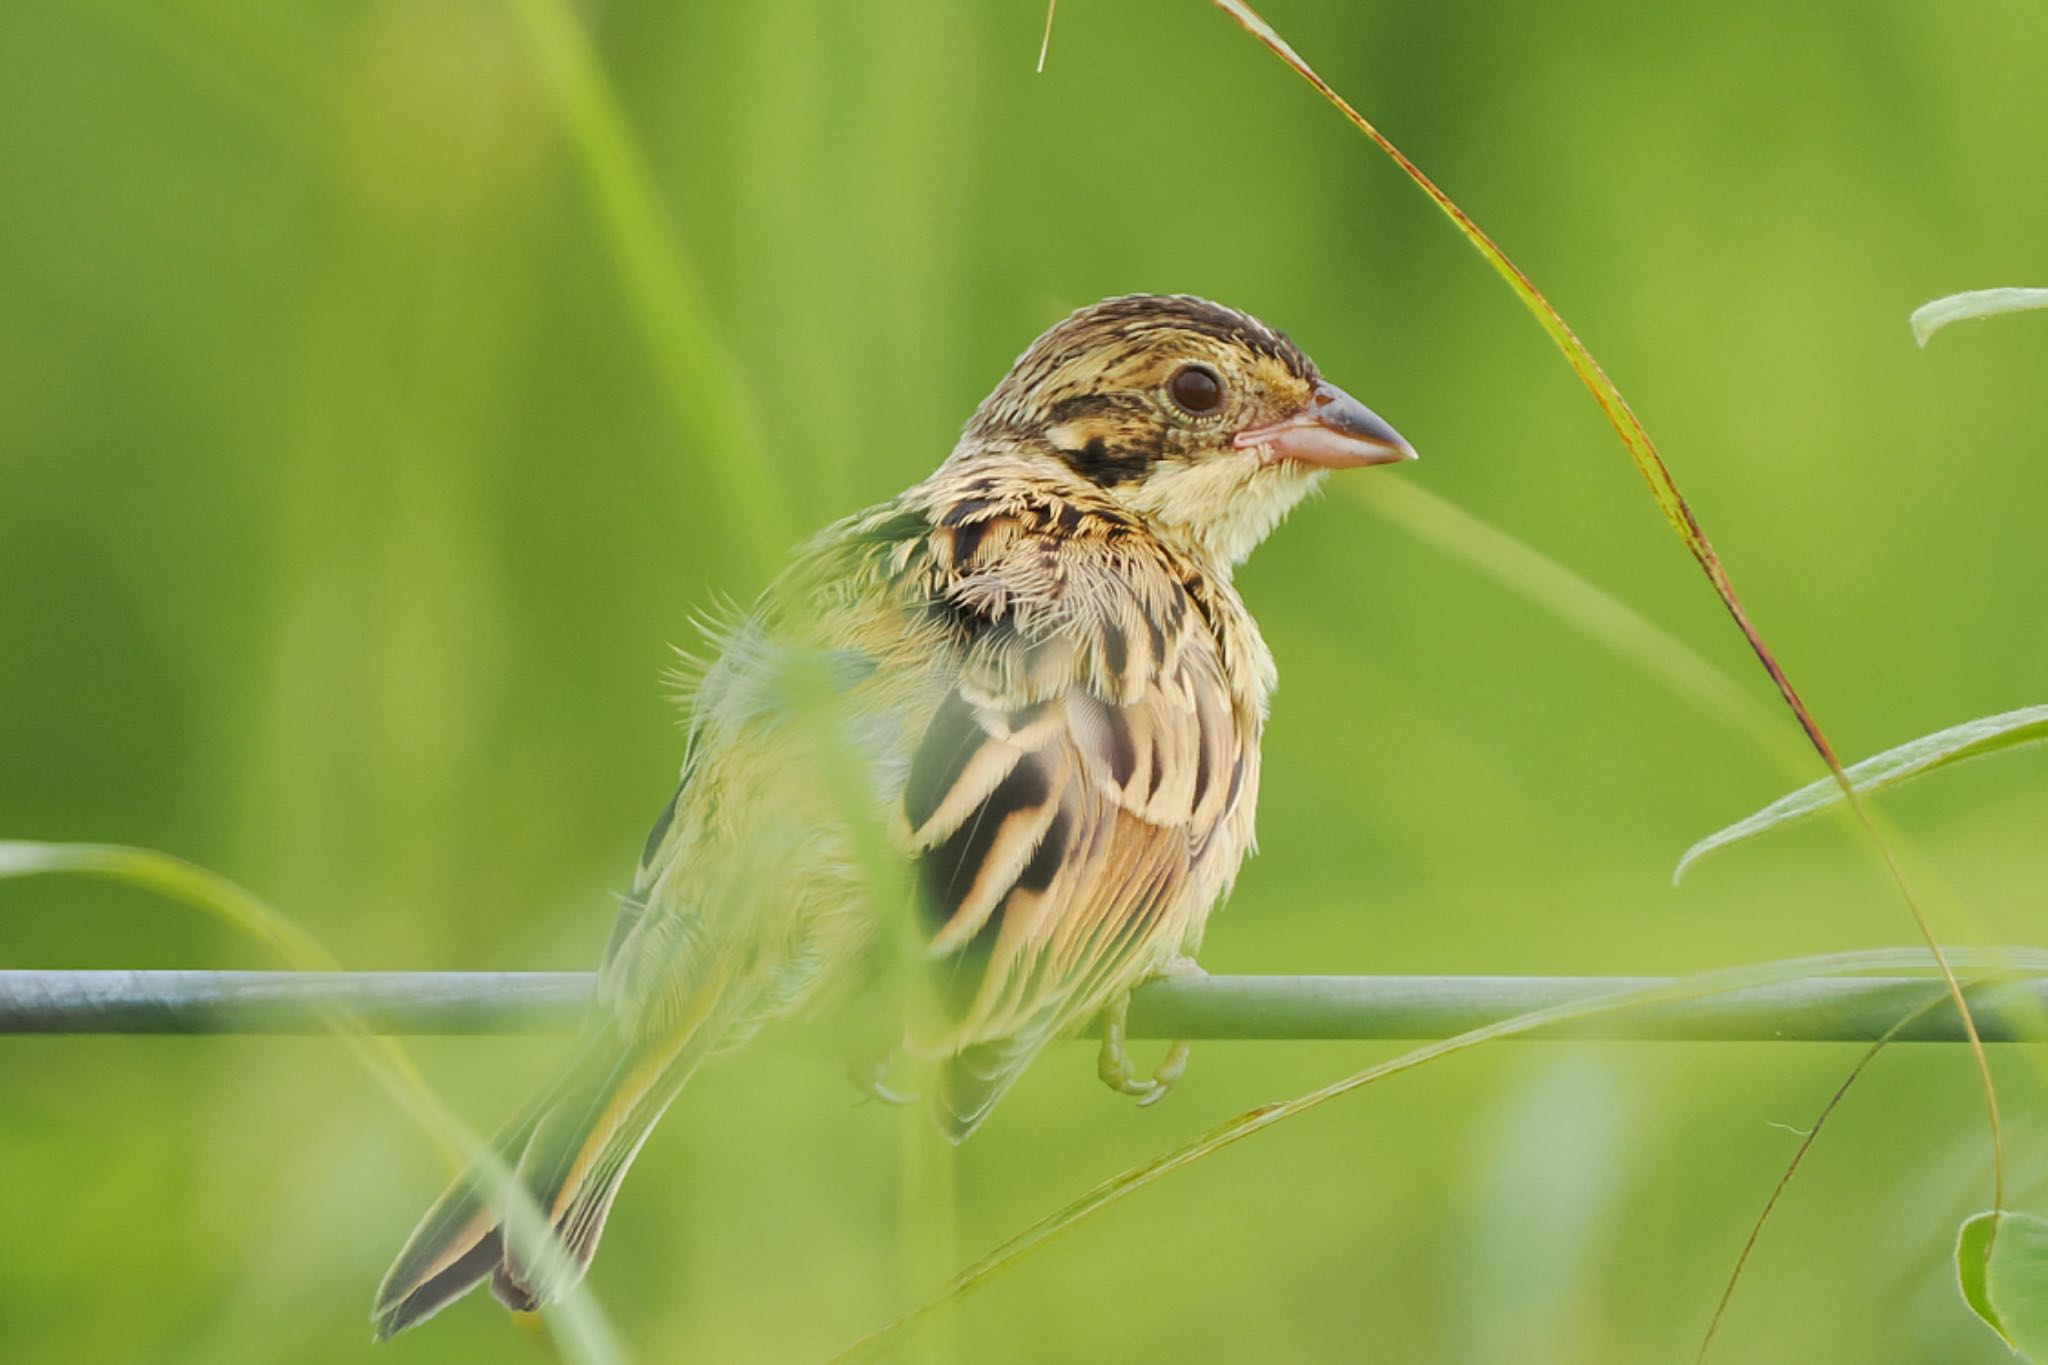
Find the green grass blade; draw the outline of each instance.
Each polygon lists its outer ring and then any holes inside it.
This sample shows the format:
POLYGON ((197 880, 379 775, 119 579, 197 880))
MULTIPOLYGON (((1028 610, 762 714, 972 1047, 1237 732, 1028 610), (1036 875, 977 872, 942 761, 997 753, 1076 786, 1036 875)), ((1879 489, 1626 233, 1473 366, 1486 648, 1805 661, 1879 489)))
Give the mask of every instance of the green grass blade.
POLYGON ((2048 289, 2007 287, 1967 291, 1935 299, 1914 310, 1909 319, 1917 343, 1924 348, 1936 332, 1954 322, 2022 311, 2048 309, 2048 289))
MULTIPOLYGON (((285 965, 296 970, 340 971, 338 961, 312 936, 243 887, 205 868, 157 851, 118 845, 0 841, 0 880, 44 874, 89 875, 124 883, 198 909, 266 947, 285 965)), ((528 1262, 544 1268, 563 1255, 543 1215, 493 1150, 439 1101, 400 1044, 391 1037, 370 1034, 355 1017, 338 1010, 328 1012, 328 1028, 405 1114, 436 1144, 453 1169, 476 1161, 502 1201, 509 1238, 528 1262)), ((581 1289, 547 1310, 549 1322, 558 1328, 562 1355, 574 1365, 625 1365, 627 1357, 588 1289, 581 1289)))
POLYGON ((1686 546, 1844 796, 1845 803, 1879 855, 1927 947, 1941 968, 1966 1030, 1984 1099, 1993 1155, 1994 1207, 2003 1205, 2005 1168, 1998 1098, 1990 1067, 1960 986, 1949 969, 1943 949, 1897 855, 1856 792, 1820 726, 1746 612, 1723 565, 1644 428, 1616 386, 1553 305, 1480 226, 1395 145, 1321 77, 1245 0, 1212 0, 1221 9, 1322 96, 1399 167, 1451 221, 1497 273, 1556 344, 1609 421, 1675 532, 1686 546))
POLYGON ((1747 614, 1719 558, 1641 422, 1594 356, 1533 282, 1480 227, 1441 188, 1307 64, 1278 33, 1243 0, 1213 1, 1308 83, 1379 147, 1437 206, 1496 271, 1557 346, 1614 429, 1667 520, 1700 567, 1816 750, 1833 769, 1839 767, 1825 736, 1747 614))
POLYGON ((645 157, 580 19, 564 0, 514 0, 537 63, 555 97, 617 264, 629 309, 642 330, 664 397, 692 456, 688 467, 705 471, 720 484, 713 504, 737 523, 755 577, 762 577, 795 538, 764 445, 742 399, 741 373, 717 325, 707 296, 661 207, 645 157))
POLYGON ((1781 756, 1795 772, 1805 752, 1788 742, 1780 724, 1723 670, 1620 599, 1508 533, 1405 479, 1350 480, 1339 485, 1351 499, 1420 541, 1460 559, 1513 592, 1547 610, 1690 703, 1781 756))
MULTIPOLYGON (((1494 1041, 1571 1021, 1677 1000, 1694 999, 1801 977, 1929 967, 1936 959, 1925 950, 1892 948, 1844 952, 1705 972, 1649 987, 1548 1007, 1425 1045, 1291 1100, 1259 1106, 1212 1128, 1157 1158, 1119 1173, 1010 1238, 961 1271, 934 1294, 834 1357, 833 1365, 886 1358, 931 1316, 985 1285, 1074 1226, 1169 1175, 1278 1124, 1373 1083, 1494 1041)), ((2048 949, 2008 948, 1992 952, 1957 950, 1952 956, 1966 967, 1985 966, 1991 970, 2033 969, 2048 963, 2048 949)))
MULTIPOLYGON (((1957 763, 2048 740, 2048 705, 2038 705, 1969 721, 1915 739, 1855 763, 1845 770, 1853 789, 1866 796, 1957 763)), ((1749 816, 1699 840, 1684 853, 1673 872, 1674 885, 1704 856, 1839 805, 1845 799, 1838 784, 1825 778, 1789 793, 1749 816)))
POLYGON ((1045 68, 1055 16, 1057 0, 1048 0, 1042 38, 1035 69, 1037 73, 1042 74, 1045 68))

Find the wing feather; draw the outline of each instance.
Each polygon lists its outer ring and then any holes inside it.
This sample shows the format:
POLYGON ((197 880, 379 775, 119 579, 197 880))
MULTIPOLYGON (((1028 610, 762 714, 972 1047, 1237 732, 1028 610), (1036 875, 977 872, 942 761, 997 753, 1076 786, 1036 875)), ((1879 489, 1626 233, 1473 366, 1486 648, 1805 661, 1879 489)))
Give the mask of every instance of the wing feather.
POLYGON ((1230 879, 1250 834, 1247 771, 1256 761, 1259 704, 1235 687, 1208 614, 1185 600, 1181 576, 1165 564, 1134 563, 1084 541, 1033 536, 1029 526, 974 534, 969 523, 951 528, 956 577, 940 591, 945 609, 979 626, 910 760, 901 810, 951 1014, 919 1049, 952 1058, 943 1098, 956 1137, 970 1131, 1038 1050, 1184 951, 1230 879))

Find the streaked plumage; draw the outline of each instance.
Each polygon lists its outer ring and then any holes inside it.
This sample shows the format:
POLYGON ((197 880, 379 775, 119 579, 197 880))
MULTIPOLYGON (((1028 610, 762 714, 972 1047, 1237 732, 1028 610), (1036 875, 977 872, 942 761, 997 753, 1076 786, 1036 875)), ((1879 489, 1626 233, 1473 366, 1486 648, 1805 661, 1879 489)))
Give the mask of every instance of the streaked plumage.
POLYGON ((1133 296, 1084 308, 1036 341, 978 410, 953 453, 927 481, 816 536, 748 614, 714 632, 713 657, 695 686, 681 786, 657 823, 601 971, 603 1014, 571 1068, 506 1128, 496 1145, 560 1235, 568 1263, 550 1276, 512 1256, 473 1180, 458 1183, 428 1214, 380 1288, 374 1321, 385 1336, 418 1322, 487 1276, 506 1305, 527 1309, 565 1293, 590 1260, 619 1181, 650 1129, 700 1062, 772 1020, 848 996, 880 972, 901 917, 874 899, 873 847, 903 862, 930 992, 901 1045, 940 1067, 934 1102, 946 1132, 964 1139, 1044 1046, 1120 1003, 1138 983, 1190 957, 1252 843, 1261 729, 1275 676, 1272 658, 1232 582, 1232 569, 1330 467, 1385 462, 1412 454, 1379 419, 1330 386, 1287 338, 1245 315, 1196 298, 1133 296))

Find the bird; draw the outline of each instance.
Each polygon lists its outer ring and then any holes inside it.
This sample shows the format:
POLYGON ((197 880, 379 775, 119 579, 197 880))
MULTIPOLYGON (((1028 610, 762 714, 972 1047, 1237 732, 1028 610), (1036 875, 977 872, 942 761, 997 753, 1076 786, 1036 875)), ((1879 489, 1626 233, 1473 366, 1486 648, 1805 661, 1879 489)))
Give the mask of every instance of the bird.
POLYGON ((573 1289, 589 1267, 622 1179, 648 1135, 699 1066, 774 1021, 846 1008, 877 988, 905 994, 891 1049, 930 1068, 933 1112, 947 1138, 964 1141, 1046 1046, 1102 1018, 1101 1076, 1115 1089, 1150 1104, 1181 1078, 1188 1046, 1178 1042, 1143 1076, 1123 1046, 1129 994, 1149 978, 1192 970, 1207 922, 1252 850, 1263 732, 1276 664, 1234 582, 1234 568, 1333 470, 1413 460, 1415 451, 1385 420, 1327 380, 1289 337, 1243 312, 1193 296, 1134 294, 1082 307, 1035 339, 976 409, 952 451, 924 481, 815 535, 751 607, 706 624, 708 646, 690 679, 680 784, 654 824, 602 961, 594 1017, 568 1066, 500 1130, 491 1153, 431 1206, 379 1286, 371 1319, 380 1341, 423 1321, 485 1280, 509 1310, 532 1311, 573 1289), (506 1173, 536 1215, 529 1235, 507 1225, 506 1173))

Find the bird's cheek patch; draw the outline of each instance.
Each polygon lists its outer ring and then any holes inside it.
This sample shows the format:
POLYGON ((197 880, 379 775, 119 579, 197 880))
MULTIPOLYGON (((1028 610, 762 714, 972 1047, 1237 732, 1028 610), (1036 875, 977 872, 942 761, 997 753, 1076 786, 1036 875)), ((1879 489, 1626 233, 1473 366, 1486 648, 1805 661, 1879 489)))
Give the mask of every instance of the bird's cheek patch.
POLYGON ((1047 437, 1072 469, 1097 485, 1107 487, 1142 479, 1158 454, 1156 437, 1150 442, 1155 448, 1147 449, 1143 431, 1135 431, 1130 423, 1098 418, 1074 418, 1047 428, 1047 437))

